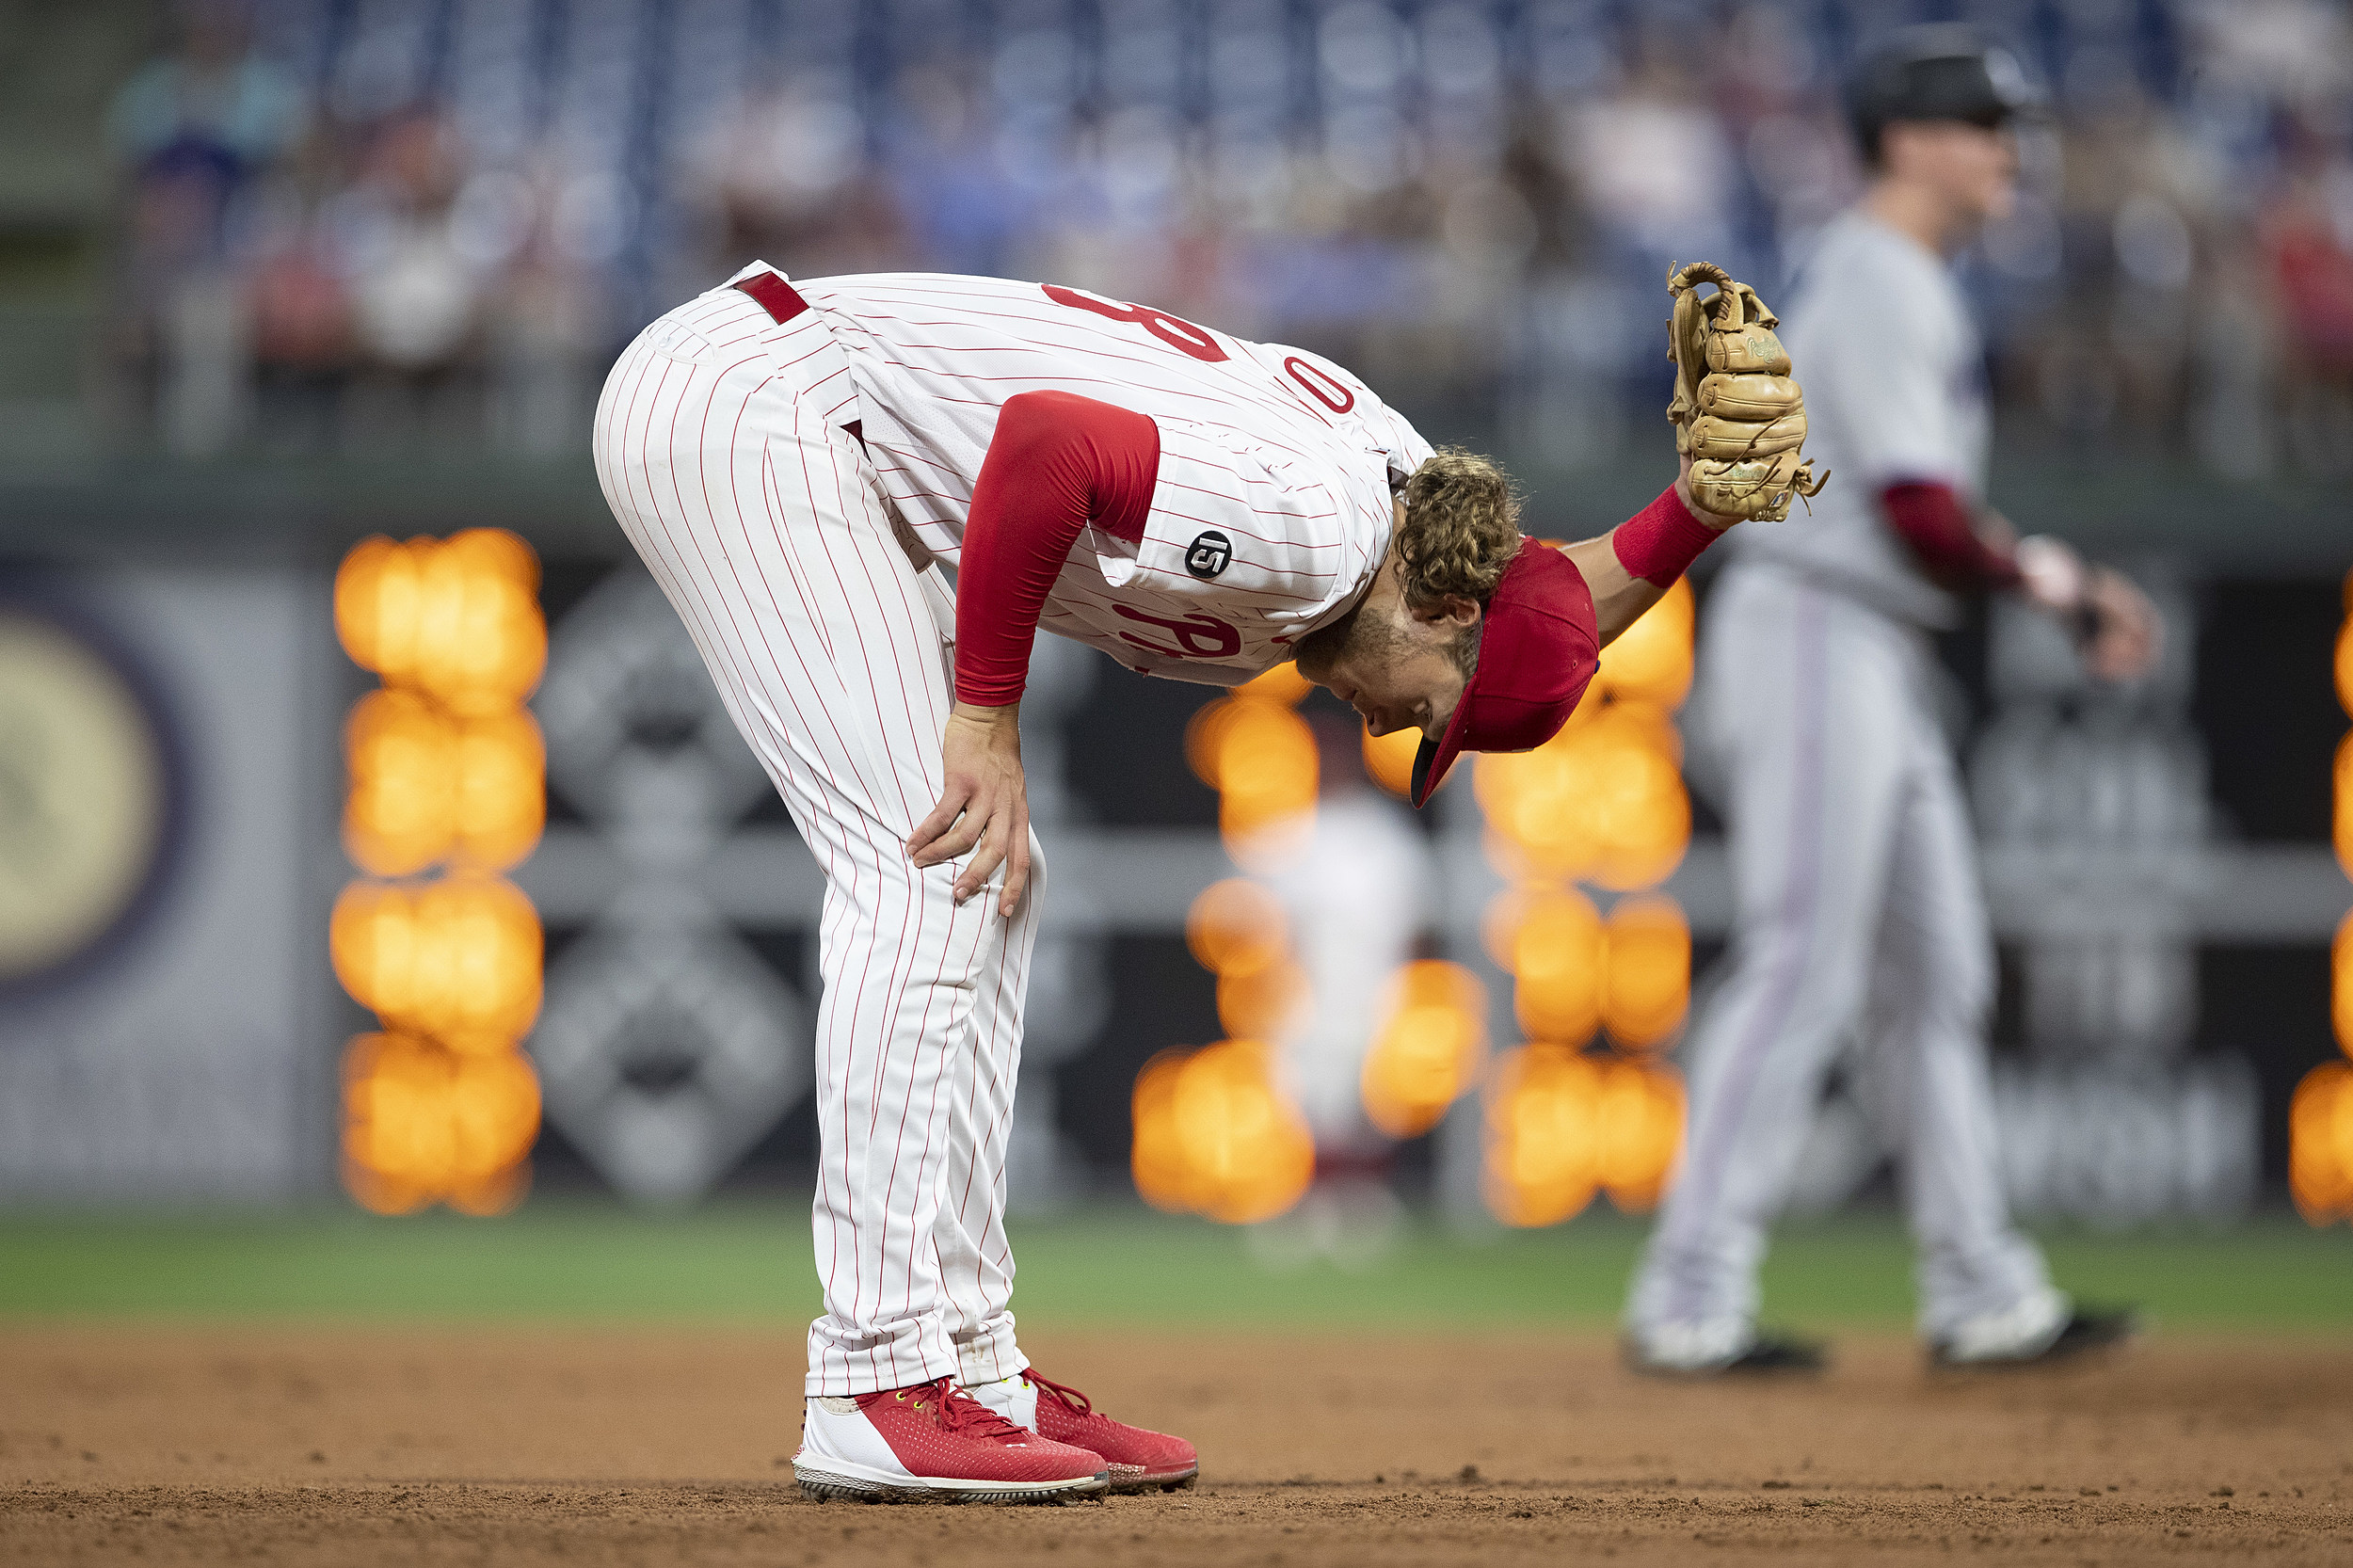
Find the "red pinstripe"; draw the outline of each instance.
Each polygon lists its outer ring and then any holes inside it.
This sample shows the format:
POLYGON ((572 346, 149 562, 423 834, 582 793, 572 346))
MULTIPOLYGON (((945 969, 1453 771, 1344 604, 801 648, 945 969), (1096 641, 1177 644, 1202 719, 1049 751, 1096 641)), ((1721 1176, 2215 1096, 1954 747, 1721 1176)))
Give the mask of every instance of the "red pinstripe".
MULTIPOLYGON (((833 646, 816 599, 806 586, 784 537, 780 492, 774 485, 773 451, 762 455, 761 496, 782 563, 829 663, 835 659, 833 646)), ((850 1249, 855 1258, 859 1245, 858 1206, 853 1202, 845 1173, 828 1163, 821 1174, 820 1205, 831 1203, 830 1178, 840 1176, 843 1184, 840 1208, 826 1210, 848 1224, 850 1249)), ((853 1011, 846 1029, 849 1039, 856 1037, 872 978, 875 949, 870 946, 862 955, 863 966, 857 985, 852 988, 853 1011)), ((828 1078, 839 1080, 852 1069, 849 1059, 834 1064, 835 1031, 826 1030, 824 1045, 828 1078)), ((871 811, 858 819, 870 857, 889 853, 889 844, 875 840, 871 811)), ((826 1260, 824 1273, 829 1298, 836 1284, 841 1248, 837 1243, 826 1260)), ((843 753, 855 759, 857 751, 842 738, 827 705, 818 705, 843 753)), ((862 793, 871 799, 873 792, 871 781, 862 780, 862 793)), ((829 881, 838 877, 834 867, 828 863, 829 881)), ((846 1144, 849 1129, 845 1119, 841 1137, 846 1144)), ((814 683, 804 663, 803 679, 814 683)), ((907 935, 903 922, 901 941, 903 947, 907 935)), ((802 458, 807 488, 806 456, 802 458)))
POLYGON ((977 1083, 1010 1084, 1034 905, 1001 922, 982 900, 959 913, 945 895, 953 868, 916 872, 899 844, 937 783, 936 738, 947 709, 940 640, 852 440, 825 426, 807 390, 832 377, 822 338, 744 358, 727 301, 706 299, 678 315, 713 345, 692 366, 637 344, 616 369, 600 405, 594 452, 608 502, 687 623, 735 720, 770 771, 829 877, 820 958, 827 984, 817 1045, 828 1138, 812 1220, 829 1315, 812 1327, 811 1391, 849 1392, 957 1372, 961 1362, 1019 1367, 1003 1290, 969 1261, 1001 1246, 1000 1202, 971 1203, 974 1192, 1001 1193, 1000 1138, 965 1127, 977 1083), (986 1030, 972 1027, 972 1002, 983 996, 1010 1002, 986 1030), (941 1277, 939 1258, 955 1259, 955 1280, 941 1277))
MULTIPOLYGON (((706 510, 710 510, 708 460, 711 448, 709 439, 710 408, 713 404, 707 402, 704 421, 703 439, 699 445, 700 476, 703 486, 706 510)), ((730 433, 729 449, 734 450, 740 435, 744 416, 750 405, 751 397, 759 389, 755 388, 745 393, 738 408, 734 426, 730 433)), ((759 632, 763 648, 768 652, 771 665, 777 675, 779 685, 785 685, 781 664, 776 661, 774 649, 768 643, 765 631, 761 629, 759 632)), ((744 593, 740 568, 736 566, 733 556, 723 551, 722 558, 726 560, 739 596, 744 593)), ((800 454, 806 485, 813 499, 814 488, 808 477, 807 451, 805 447, 800 454)), ((863 1275, 861 1271, 857 1279, 858 1288, 853 1294, 854 1314, 857 1305, 861 1304, 863 1275)), ((831 638, 823 633, 821 620, 815 623, 820 629, 819 641, 831 655, 831 638)), ((856 1248, 856 1217, 855 1206, 846 1206, 850 1208, 854 1252, 856 1248)), ((762 589, 767 598, 774 600, 773 591, 766 583, 762 573, 762 589)), ((762 454, 762 472, 768 472, 770 467, 768 455, 762 454)), ((887 1197, 884 1208, 887 1217, 892 1210, 887 1197)), ((903 927, 902 951, 906 951, 903 927)), ((903 784, 899 793, 904 804, 904 798, 903 784)), ((893 1358, 893 1373, 897 1371, 895 1352, 893 1358)), ((838 1263, 838 1248, 835 1256, 831 1262, 838 1263)), ((716 389, 714 383, 712 398, 715 403, 716 389)), ((861 649, 863 652, 863 638, 861 634, 861 649)), ((886 1048, 885 1061, 887 1064, 888 1053, 886 1048)), ((797 360, 787 363, 799 363, 797 360)), ((877 1088, 879 1092, 879 1068, 877 1088)), ((894 777, 894 783, 901 782, 894 777)))
POLYGON ((1045 875, 1010 921, 984 897, 959 910, 948 894, 955 867, 915 871, 901 843, 939 789, 938 737, 950 705, 941 628, 885 516, 895 505, 936 552, 955 559, 977 466, 1002 400, 1019 390, 1106 388, 1161 424, 1166 454, 1154 518, 1132 562, 1073 552, 1047 609, 1051 624, 1131 662, 1110 607, 1130 600, 1160 615, 1211 614, 1242 631, 1243 652, 1216 669, 1165 670, 1226 683, 1280 658, 1291 636, 1349 601, 1387 545, 1385 451, 1409 469, 1428 447, 1367 391, 1349 422, 1301 409, 1255 345, 1219 336, 1233 359, 1206 364, 1117 323, 1055 305, 1032 285, 899 277, 797 285, 813 308, 778 327, 739 290, 715 290, 665 317, 694 331, 685 348, 655 350, 650 328, 617 364, 600 399, 594 451, 608 503, 689 628, 732 717, 766 767, 827 875, 816 1057, 823 1149, 811 1235, 827 1313, 810 1327, 810 1393, 847 1394, 947 1375, 1002 1377, 1024 1368, 1007 1304, 1015 1270, 1001 1218, 1024 1000, 1045 875), (1215 584, 1191 578, 1178 558, 1196 532, 1211 526, 1250 551, 1215 584))
MULTIPOLYGON (((920 275, 884 275, 800 283, 801 294, 845 328, 845 340, 929 376, 955 376, 957 360, 964 360, 965 379, 978 391, 981 373, 971 361, 981 357, 1032 354, 1041 361, 1032 385, 1116 385, 1123 392, 1112 399, 1156 415, 1164 411, 1230 420, 1239 404, 1272 416, 1251 425, 1257 441, 1298 459, 1330 458, 1336 434, 1377 428, 1394 444, 1401 440, 1416 461, 1426 447, 1367 392, 1362 414, 1344 425, 1324 410, 1306 408, 1279 367, 1295 351, 1214 335, 1233 359, 1209 365, 1140 336, 1130 326, 1056 305, 1033 285, 920 275), (1009 341, 990 342, 975 324, 995 328, 1009 341), (1179 398, 1186 407, 1153 407, 1153 396, 1179 398), (1089 360, 1106 367, 1094 373, 1080 367, 1089 360)), ((1299 357, 1355 389, 1346 373, 1312 355, 1299 357)), ((967 401, 993 406, 1009 393, 995 390, 967 401)))
MULTIPOLYGON (((899 997, 913 984, 930 908, 920 898, 904 901, 900 906, 900 931, 884 997, 899 997)), ((871 1107, 866 1135, 869 1147, 879 1125, 884 1093, 891 1064, 892 1044, 899 1034, 895 1016, 880 1031, 881 1049, 874 1059, 866 1097, 871 1107)), ((865 1251, 859 1243, 859 1206, 854 1192, 850 1214, 856 1257, 848 1317, 853 1323, 867 1320, 865 1251)), ((851 595, 827 528, 815 528, 812 542, 833 579, 836 604, 849 602, 851 595)), ((857 645, 858 664, 865 677, 863 691, 879 698, 882 689, 874 678, 873 661, 865 625, 854 616, 848 627, 857 645)), ((874 1386, 889 1387, 920 1378, 901 1378, 899 1346, 888 1340, 890 1370, 885 1377, 871 1347, 866 1353, 870 1377, 883 1378, 874 1386)), ((810 515, 820 516, 816 483, 805 446, 800 453, 804 497, 810 515)), ((914 821, 904 791, 904 781, 894 767, 889 776, 901 820, 910 826, 914 821)), ((854 1010, 843 1069, 845 1074, 856 1071, 860 1029, 854 1010)), ((880 1240, 887 1259, 895 1215, 887 1193, 878 1216, 883 1233, 880 1240)), ((850 1143, 850 1101, 844 1098, 843 1142, 845 1152, 850 1143)), ((871 976, 872 951, 864 955, 866 971, 871 976)), ((877 1307, 881 1282, 879 1263, 875 1281, 877 1307)), ((838 505, 840 488, 837 472, 834 499, 838 505)), ((902 707, 904 711, 904 679, 902 675, 902 707)), ((865 580, 872 588, 871 571, 865 580)))

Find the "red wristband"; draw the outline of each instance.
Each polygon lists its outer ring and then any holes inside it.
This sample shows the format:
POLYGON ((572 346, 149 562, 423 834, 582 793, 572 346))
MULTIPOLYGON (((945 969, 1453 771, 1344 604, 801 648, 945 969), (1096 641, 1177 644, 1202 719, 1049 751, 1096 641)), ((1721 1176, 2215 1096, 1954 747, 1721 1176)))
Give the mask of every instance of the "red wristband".
POLYGON ((1924 572, 1942 588, 1962 592, 2017 585, 2023 579, 2011 548, 1991 546, 1975 531, 1970 509, 1951 485, 1941 481, 1901 480, 1886 486, 1881 500, 1890 525, 1909 545, 1924 572))
POLYGON ((1650 504, 1612 531, 1611 539, 1616 557, 1629 575, 1668 588, 1719 536, 1694 518, 1672 485, 1650 504))

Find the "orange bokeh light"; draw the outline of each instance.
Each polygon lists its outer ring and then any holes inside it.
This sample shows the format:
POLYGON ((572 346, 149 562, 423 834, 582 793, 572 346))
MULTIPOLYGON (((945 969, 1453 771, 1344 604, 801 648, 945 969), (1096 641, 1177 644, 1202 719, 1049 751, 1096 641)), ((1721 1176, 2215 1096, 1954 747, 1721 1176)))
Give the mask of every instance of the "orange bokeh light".
POLYGON ((1366 1057, 1359 1082, 1364 1105, 1373 1126, 1396 1139, 1418 1136, 1435 1126, 1455 1100, 1474 1087, 1483 1068, 1486 1049, 1485 988, 1469 969, 1449 961, 1426 960, 1406 964, 1390 981, 1383 1011, 1384 1020, 1366 1057))
POLYGON ((336 576, 335 600, 338 635, 353 662, 378 674, 388 686, 421 690, 456 713, 483 715, 513 707, 531 693, 544 669, 547 648, 546 624, 536 599, 539 579, 537 559, 520 537, 501 529, 471 529, 440 540, 421 536, 403 543, 377 536, 363 541, 347 553, 336 576))
POLYGON ((2291 1194, 2298 1210, 2309 1223, 2319 1226, 2353 1215, 2353 1066, 2338 1061, 2319 1064, 2303 1078, 2294 1094, 2290 1108, 2289 1171, 2291 1194))
POLYGON ((1301 817, 1313 810, 1317 796, 1320 766, 1315 738, 1305 720, 1283 703, 1230 696, 1205 708, 1188 728, 1187 754, 1197 774, 1221 792, 1220 824, 1230 844, 1289 818, 1301 817))
POLYGON ((1687 695, 1692 679, 1695 616, 1695 599, 1687 580, 1679 578, 1665 595, 1602 651, 1594 683, 1612 700, 1641 702, 1670 710, 1679 706, 1687 695))
POLYGON ((1186 926, 1188 947, 1197 963, 1220 976, 1253 972, 1272 965, 1286 953, 1289 920, 1279 900, 1265 886, 1246 878, 1231 877, 1216 882, 1197 895, 1190 907, 1186 926))
POLYGON ((330 956, 337 977, 355 1000, 376 1012, 390 1029, 430 1034, 463 1054, 498 1053, 522 1036, 536 1018, 541 997, 542 932, 536 912, 520 890, 496 878, 462 874, 417 888, 355 882, 339 896, 330 920, 330 956))
POLYGON ((1222 1027, 1234 1036, 1276 1042, 1295 1032, 1306 1020, 1313 1002, 1312 985, 1305 969, 1287 956, 1257 968, 1220 974, 1216 988, 1216 1002, 1222 1027))
MULTIPOLYGON (((2314 1226, 2353 1216, 2353 1066, 2334 1061, 2316 1066, 2300 1081, 2290 1103, 2290 1192, 2300 1213, 2314 1226)), ((2340 1049, 2353 1057, 2353 914, 2340 922, 2331 945, 2331 1015, 2340 1049)), ((2339 743, 2333 769, 2333 841, 2341 868, 2353 876, 2353 733, 2339 743)), ((2336 692, 2343 709, 2353 715, 2353 573, 2347 573, 2343 591, 2346 616, 2336 644, 2334 665, 2336 692)))
POLYGON ((1647 1048, 1663 1043, 1680 1028, 1689 1008, 1692 939, 1681 906, 1666 895, 1654 893, 1629 895, 1614 905, 1606 922, 1607 958, 1600 999, 1600 1020, 1617 1045, 1647 1048))
POLYGON ((1615 890, 1629 890, 1661 882, 1678 865, 1689 840, 1689 803, 1680 776, 1680 742, 1665 712, 1645 703, 1620 702, 1584 710, 1544 746, 1523 754, 1481 754, 1476 766, 1476 789, 1491 828, 1506 847, 1507 871, 1590 880, 1615 890))
POLYGON ((1593 1123, 1599 1069, 1587 1057, 1566 1047, 1538 1043, 1506 1054, 1497 1064, 1487 1105, 1489 1134, 1483 1184, 1489 1209, 1507 1224, 1528 1227, 1549 1225, 1573 1217, 1590 1203, 1598 1187, 1596 1140, 1593 1123))
POLYGON ((1629 1214, 1646 1213, 1655 1208, 1674 1171, 1681 1150, 1686 1106, 1681 1078, 1670 1068, 1640 1061, 1616 1060, 1607 1063, 1597 1093, 1595 1126, 1600 1144, 1599 1175, 1613 1206, 1629 1214))
POLYGON ((1272 1048, 1255 1041, 1228 1040, 1197 1050, 1167 1049, 1147 1062, 1133 1086, 1131 1167, 1138 1191, 1151 1205, 1173 1212, 1196 1212, 1226 1224, 1251 1224, 1277 1216, 1296 1205, 1313 1177, 1313 1143, 1304 1120, 1274 1080, 1272 1048))
POLYGON ((2331 1008, 2334 1029, 2341 1050, 2353 1057, 2353 914, 2348 914, 2340 923, 2331 945, 2331 1008))
POLYGON ((2335 649, 2334 666, 2336 694, 2345 712, 2353 716, 2353 575, 2348 575, 2345 591, 2348 616, 2341 628, 2335 649))
POLYGON ((528 857, 544 833, 546 810, 545 745, 539 727, 531 713, 520 708, 502 713, 462 720, 456 728, 453 822, 454 857, 462 866, 487 871, 504 871, 528 857))
POLYGON ((1275 665, 1233 690, 1235 696, 1253 700, 1269 701, 1295 707, 1314 687, 1298 670, 1294 663, 1286 662, 1275 665))
POLYGON ((1540 1042, 1509 1053, 1498 1063, 1488 1102, 1489 1137, 1483 1184, 1489 1208, 1508 1224, 1535 1227, 1559 1223, 1581 1211, 1602 1189, 1621 1209, 1636 1213, 1656 1206, 1680 1152, 1684 1106, 1680 1080, 1669 1069, 1646 1063, 1589 1056, 1564 1046, 1540 1042))
POLYGON ((538 562, 525 543, 503 530, 471 529, 444 540, 369 538, 345 555, 334 585, 338 634, 354 662, 379 674, 386 687, 358 702, 346 722, 344 842, 355 864, 379 876, 408 875, 447 859, 457 872, 423 888, 356 882, 339 897, 330 920, 330 956, 339 980, 387 1029, 352 1041, 344 1060, 344 1178, 355 1200, 377 1213, 407 1213, 437 1202, 474 1215, 505 1212, 527 1192, 540 1106, 536 1073, 515 1045, 535 1020, 541 1000, 543 936, 536 910, 516 888, 484 873, 516 865, 536 847, 545 827, 545 741, 521 705, 544 671, 548 634, 537 601, 538 562))
POLYGON ((1423 737, 1419 730, 1407 728, 1378 737, 1366 729, 1362 740, 1363 757, 1368 775, 1383 789, 1401 799, 1410 799, 1413 771, 1423 737))
POLYGON ((2353 733, 2348 733, 2341 743, 2335 756, 2332 827, 2335 849, 2341 866, 2349 876, 2353 876, 2353 733))
POLYGON ((1223 743, 1226 729, 1244 703, 1231 695, 1212 699, 1198 709, 1188 722, 1184 739, 1184 753, 1189 767, 1202 783, 1214 790, 1221 789, 1223 743))
POLYGON ((504 870, 528 856, 543 833, 546 808, 544 744, 536 722, 523 710, 457 720, 414 692, 389 690, 370 693, 355 705, 344 726, 348 786, 344 824, 344 844, 355 864, 378 876, 408 875, 447 857, 482 870, 504 870))
POLYGON ((1488 946, 1500 966, 1515 976, 1514 1009, 1521 1026, 1533 1038, 1579 1046, 1592 1037, 1599 1022, 1607 952, 1602 920, 1584 894, 1569 888, 1516 891, 1498 896, 1489 914, 1488 946))
POLYGON ((454 727, 434 705, 409 692, 377 691, 363 696, 345 720, 344 744, 349 784, 344 824, 344 847, 355 864, 376 875, 404 875, 419 871, 449 855, 454 837, 456 764, 454 727))
POLYGON ((500 1212, 520 1201, 528 1185, 527 1157, 538 1131, 540 1102, 537 1080, 529 1062, 516 1051, 477 1054, 450 1050, 432 1041, 404 1033, 373 1033, 355 1038, 344 1052, 343 1079, 344 1184, 360 1205, 381 1213, 408 1213, 439 1201, 478 1215, 500 1212))

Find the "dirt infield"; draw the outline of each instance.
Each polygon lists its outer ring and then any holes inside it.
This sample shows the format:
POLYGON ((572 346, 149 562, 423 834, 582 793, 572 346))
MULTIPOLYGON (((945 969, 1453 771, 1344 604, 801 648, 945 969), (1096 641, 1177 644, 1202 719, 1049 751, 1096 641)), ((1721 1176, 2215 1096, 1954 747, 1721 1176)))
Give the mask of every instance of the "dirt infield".
POLYGON ((0 1330, 0 1562, 600 1564, 684 1560, 722 1563, 1553 1563, 1596 1556, 1635 1562, 1910 1562, 1973 1554, 2008 1562, 2347 1561, 2353 1551, 2353 1347, 2341 1340, 2158 1339, 2103 1363, 2055 1372, 1932 1379, 1901 1342, 1849 1344, 1830 1375, 1805 1384, 1663 1384, 1625 1375, 1596 1337, 1117 1338, 1041 1335, 1031 1352, 1118 1414, 1193 1436, 1205 1455, 1199 1490, 1051 1508, 897 1507, 805 1503, 791 1485, 798 1336, 716 1331, 14 1329, 0 1330))

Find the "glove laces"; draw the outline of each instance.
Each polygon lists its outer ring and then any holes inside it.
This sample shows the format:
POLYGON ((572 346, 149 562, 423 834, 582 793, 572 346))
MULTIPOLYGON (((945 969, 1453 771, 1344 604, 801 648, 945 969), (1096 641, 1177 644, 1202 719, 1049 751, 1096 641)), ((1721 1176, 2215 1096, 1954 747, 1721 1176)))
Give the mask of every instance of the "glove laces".
POLYGON ((1044 1377, 1032 1368, 1022 1375, 1042 1390, 1052 1394, 1076 1414, 1082 1416, 1092 1414, 1091 1400, 1081 1392, 1044 1377))

